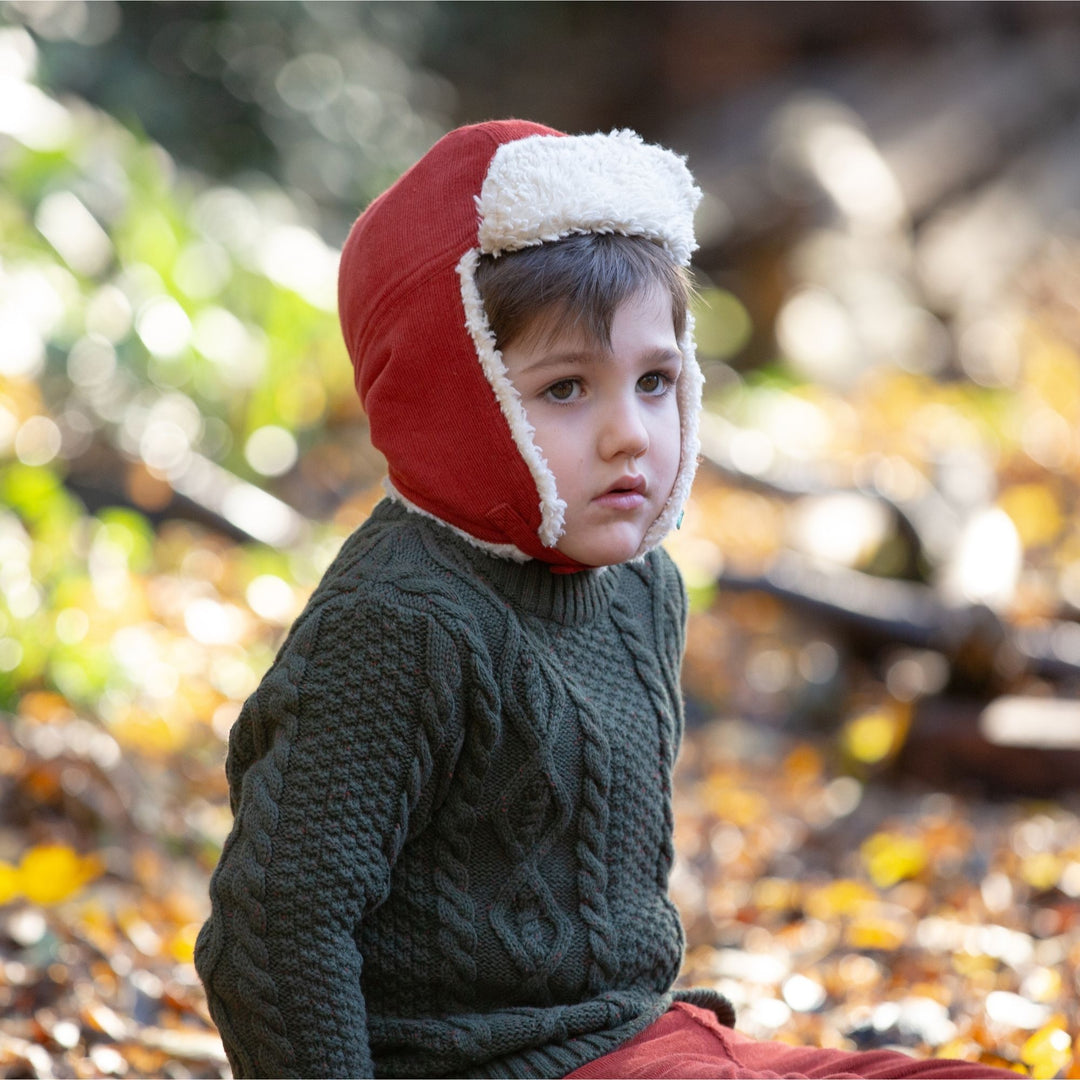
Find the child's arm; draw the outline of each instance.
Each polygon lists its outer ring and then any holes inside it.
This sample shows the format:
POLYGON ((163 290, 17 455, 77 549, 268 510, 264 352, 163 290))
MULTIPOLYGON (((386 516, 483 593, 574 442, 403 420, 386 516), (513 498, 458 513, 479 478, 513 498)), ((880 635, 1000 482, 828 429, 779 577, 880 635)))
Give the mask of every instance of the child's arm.
POLYGON ((436 765, 445 773, 452 717, 447 683, 459 677, 455 651, 434 619, 381 604, 358 605, 351 594, 334 598, 306 614, 256 693, 246 704, 230 741, 229 775, 237 818, 210 887, 214 912, 200 936, 196 961, 236 1076, 373 1076, 358 942, 360 921, 388 894, 392 866, 408 831, 418 824, 411 818, 436 765))

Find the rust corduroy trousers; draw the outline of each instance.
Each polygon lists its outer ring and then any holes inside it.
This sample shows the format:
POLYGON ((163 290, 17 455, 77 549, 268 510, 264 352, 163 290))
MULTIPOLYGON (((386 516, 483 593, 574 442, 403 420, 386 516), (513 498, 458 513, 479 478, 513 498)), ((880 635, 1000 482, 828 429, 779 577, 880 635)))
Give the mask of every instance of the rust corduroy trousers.
POLYGON ((632 1080, 772 1080, 776 1078, 849 1078, 965 1080, 1015 1079, 1017 1073, 959 1060, 913 1058, 898 1051, 880 1050, 853 1052, 811 1047, 799 1047, 753 1039, 722 1026, 711 1011, 685 1003, 676 1003, 665 1015, 620 1048, 569 1073, 567 1080, 632 1080))

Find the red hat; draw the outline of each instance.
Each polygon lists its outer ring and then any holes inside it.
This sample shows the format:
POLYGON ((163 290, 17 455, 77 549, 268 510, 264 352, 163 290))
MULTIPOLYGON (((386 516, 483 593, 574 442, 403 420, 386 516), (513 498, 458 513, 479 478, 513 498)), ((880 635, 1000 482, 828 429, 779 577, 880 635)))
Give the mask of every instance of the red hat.
MULTIPOLYGON (((646 144, 633 132, 571 136, 527 121, 503 120, 460 128, 446 135, 357 219, 344 247, 339 272, 339 316, 374 444, 388 460, 388 492, 416 511, 435 517, 482 547, 518 560, 535 558, 564 569, 583 568, 557 550, 565 508, 491 335, 473 276, 477 259, 585 232, 616 232, 656 239, 684 266, 694 249, 692 216, 700 196, 682 159, 670 151, 646 144)), ((671 497, 644 539, 639 555, 657 544, 674 524, 688 493, 698 455, 697 422, 702 382, 689 326, 680 343, 685 361, 677 390, 682 428, 682 462, 671 497)))

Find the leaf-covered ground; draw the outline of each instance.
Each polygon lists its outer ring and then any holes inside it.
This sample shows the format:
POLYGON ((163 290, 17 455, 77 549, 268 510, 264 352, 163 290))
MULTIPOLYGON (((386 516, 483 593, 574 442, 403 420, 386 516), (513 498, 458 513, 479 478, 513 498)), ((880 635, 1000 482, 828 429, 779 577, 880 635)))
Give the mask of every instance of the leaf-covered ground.
MULTIPOLYGON (((1080 606, 1080 246, 1066 234, 1039 236, 1003 269, 997 215, 952 215, 958 263, 955 311, 938 297, 932 318, 918 267, 954 247, 910 248, 908 234, 823 231, 788 268, 796 314, 848 318, 809 284, 848 282, 852 309, 873 330, 930 326, 953 340, 945 369, 872 364, 851 384, 829 387, 778 363, 743 375, 728 367, 746 336, 748 313, 733 295, 704 284, 698 322, 714 428, 709 447, 743 475, 703 476, 672 549, 690 585, 694 606, 684 680, 693 706, 676 789, 678 861, 672 884, 688 930, 685 982, 718 986, 736 1002, 746 1032, 832 1046, 887 1045, 1008 1064, 1033 1077, 1080 1077, 1080 806, 1075 792, 1048 802, 932 790, 883 767, 896 760, 920 702, 950 707, 947 682, 962 674, 980 706, 1001 693, 1068 702, 1078 699, 1075 629, 1080 606), (819 557, 822 522, 829 556, 847 568, 937 588, 954 568, 970 598, 993 602, 1007 628, 1058 635, 1057 675, 1016 666, 1014 654, 889 643, 865 656, 823 619, 805 625, 773 598, 717 591, 717 576, 765 573, 784 552, 819 557), (956 535, 915 536, 871 511, 883 500, 908 512, 928 502, 956 535), (797 475, 842 500, 794 499, 768 483, 797 475), (964 546, 965 526, 984 523, 997 547, 964 546)), ((227 730, 336 546, 379 494, 333 312, 334 254, 281 189, 266 181, 244 190, 201 178, 104 114, 38 86, 36 44, 25 29, 0 26, 0 64, 13 102, 0 133, 0 886, 0 1076, 225 1076, 227 1067, 190 960, 211 872, 229 825, 223 767, 227 730), (183 492, 210 501, 220 527, 264 540, 241 544, 174 519, 183 492), (254 483, 294 505, 265 502, 254 483)), ((947 220, 922 236, 950 240, 947 220)))
POLYGON ((829 754, 808 743, 777 738, 742 724, 715 723, 692 733, 681 763, 676 832, 680 857, 673 887, 683 912, 689 946, 683 980, 715 985, 737 1002, 742 1029, 759 1037, 855 1048, 895 1045, 920 1055, 954 1056, 1012 1067, 1035 1076, 1079 1076, 1080 1058, 1076 1057, 1080 1003, 1080 822, 1076 805, 989 801, 862 782, 829 769, 829 754))
MULTIPOLYGON (((856 1048, 886 1045, 1007 1065, 1034 1077, 1080 1077, 1077 1047, 1080 993, 1080 815, 1076 806, 987 801, 858 781, 831 768, 829 748, 742 723, 716 721, 690 727, 679 767, 677 794, 678 859, 672 887, 688 932, 684 983, 714 985, 737 1003, 741 1029, 760 1037, 856 1048)), ((2 870, 0 918, 0 1069, 5 1076, 226 1076, 228 1070, 191 963, 193 939, 206 910, 206 879, 228 820, 220 769, 224 717, 200 733, 183 755, 121 744, 70 713, 58 698, 42 694, 29 696, 13 725, 0 727, 0 765, 5 787, 5 848, 13 850, 17 830, 23 855, 2 870), (88 829, 111 839, 84 856, 88 829)))

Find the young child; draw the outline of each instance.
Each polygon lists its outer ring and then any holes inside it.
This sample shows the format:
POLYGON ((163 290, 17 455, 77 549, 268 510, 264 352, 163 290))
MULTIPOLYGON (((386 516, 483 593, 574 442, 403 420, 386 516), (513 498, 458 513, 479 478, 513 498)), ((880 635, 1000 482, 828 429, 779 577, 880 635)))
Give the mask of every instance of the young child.
POLYGON ((796 1066, 809 1075, 981 1076, 988 1070, 891 1054, 848 1055, 759 1043, 734 1034, 731 1005, 710 990, 672 992, 682 957, 683 934, 666 886, 673 856, 670 776, 683 722, 679 678, 687 604, 678 573, 657 544, 678 521, 695 470, 701 381, 687 311, 693 213, 700 196, 681 158, 625 132, 570 137, 532 123, 505 120, 459 129, 441 140, 358 219, 341 256, 340 318, 374 443, 388 459, 387 497, 341 549, 231 733, 227 770, 235 822, 210 885, 214 909, 199 938, 195 959, 236 1076, 765 1076, 796 1066))

